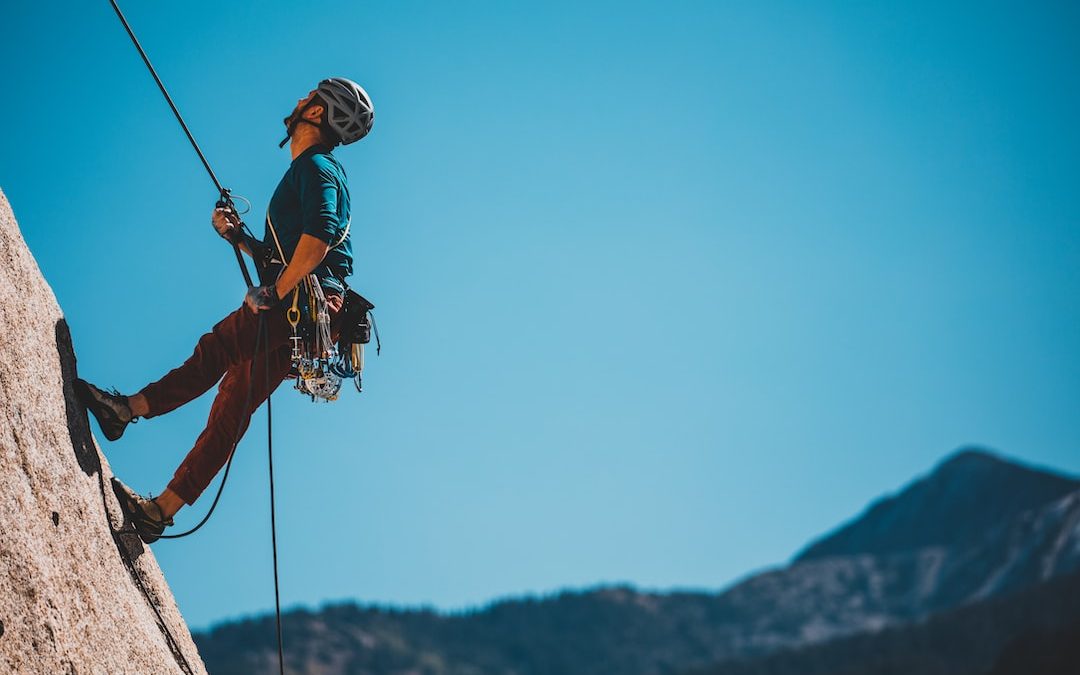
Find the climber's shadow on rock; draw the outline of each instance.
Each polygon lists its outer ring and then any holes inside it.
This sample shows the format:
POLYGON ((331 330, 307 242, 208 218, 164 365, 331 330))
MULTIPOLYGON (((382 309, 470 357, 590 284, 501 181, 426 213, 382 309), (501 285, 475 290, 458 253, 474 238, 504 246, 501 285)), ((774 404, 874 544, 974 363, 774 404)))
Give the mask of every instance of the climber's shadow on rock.
POLYGON ((104 516, 120 557, 133 581, 156 616, 158 624, 181 671, 190 675, 194 672, 187 660, 184 653, 161 613, 156 596, 148 589, 136 564, 136 560, 147 550, 125 513, 120 529, 114 528, 111 513, 121 513, 111 489, 106 489, 102 461, 92 435, 86 410, 76 396, 73 384, 77 377, 77 364, 69 327, 62 317, 57 321, 55 329, 56 344, 61 370, 67 425, 73 450, 80 468, 89 476, 97 474, 104 516))
MULTIPOLYGON (((94 442, 87 413, 75 394, 73 383, 77 377, 77 364, 69 327, 64 318, 57 320, 55 329, 56 345, 61 369, 67 426, 73 450, 80 467, 88 477, 97 474, 106 513, 110 512, 109 503, 111 490, 106 491, 100 456, 94 442)), ((144 552, 144 545, 125 514, 123 524, 119 530, 114 529, 111 519, 107 519, 114 539, 124 555, 125 561, 129 566, 144 552)))
POLYGON ((59 319, 55 326, 56 343, 62 374, 67 426, 74 451, 80 468, 89 476, 101 472, 101 462, 93 440, 86 411, 77 398, 72 384, 77 377, 77 366, 69 327, 64 319, 59 319))

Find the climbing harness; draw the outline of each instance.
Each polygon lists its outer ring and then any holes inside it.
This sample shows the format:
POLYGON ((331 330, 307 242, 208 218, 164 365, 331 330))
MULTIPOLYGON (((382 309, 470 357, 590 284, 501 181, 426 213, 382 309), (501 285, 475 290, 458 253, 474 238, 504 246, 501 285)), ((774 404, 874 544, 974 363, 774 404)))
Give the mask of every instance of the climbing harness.
MULTIPOLYGON (((362 373, 364 365, 364 346, 370 342, 374 305, 353 290, 341 279, 336 279, 345 289, 338 341, 333 341, 329 305, 319 277, 313 273, 304 278, 291 293, 291 303, 286 312, 286 318, 291 328, 291 369, 289 374, 294 380, 294 389, 316 401, 333 401, 338 399, 343 379, 352 379, 358 392, 362 391, 362 373)), ((288 259, 282 247, 275 227, 268 213, 265 221, 274 243, 277 255, 270 260, 272 265, 288 266, 288 259)), ((348 222, 336 242, 330 246, 330 251, 343 244, 352 222, 348 222)), ((377 353, 381 351, 381 344, 377 341, 377 353)))

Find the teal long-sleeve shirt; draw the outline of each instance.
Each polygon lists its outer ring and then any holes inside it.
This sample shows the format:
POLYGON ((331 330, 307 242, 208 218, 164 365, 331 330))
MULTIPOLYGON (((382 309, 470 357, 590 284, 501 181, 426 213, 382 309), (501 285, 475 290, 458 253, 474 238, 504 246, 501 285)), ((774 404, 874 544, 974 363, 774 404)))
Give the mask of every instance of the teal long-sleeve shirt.
POLYGON ((332 246, 322 264, 314 272, 326 289, 344 291, 341 281, 353 273, 353 262, 351 240, 347 229, 351 217, 350 200, 345 171, 327 147, 315 144, 294 159, 275 190, 268 206, 266 230, 263 241, 277 253, 279 243, 286 257, 291 258, 302 235, 311 235, 332 246))

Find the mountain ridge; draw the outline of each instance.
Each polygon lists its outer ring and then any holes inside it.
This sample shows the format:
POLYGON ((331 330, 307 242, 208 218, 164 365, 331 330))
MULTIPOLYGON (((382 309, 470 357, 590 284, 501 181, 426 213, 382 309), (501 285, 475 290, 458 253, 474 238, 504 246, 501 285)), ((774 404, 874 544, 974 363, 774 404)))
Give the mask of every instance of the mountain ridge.
POLYGON ((852 519, 811 542, 793 557, 793 563, 839 555, 902 553, 932 546, 960 545, 970 532, 978 533, 1009 516, 1032 508, 1080 488, 1080 480, 1052 470, 1034 467, 975 446, 967 446, 949 455, 925 475, 907 484, 898 491, 875 500, 852 519))
POLYGON ((877 632, 867 632, 821 644, 776 652, 760 658, 717 663, 706 668, 688 670, 681 675, 895 675, 900 672, 906 675, 1017 675, 1071 673, 1080 653, 1080 570, 1007 595, 962 606, 930 617, 927 621, 896 626, 877 632))
MULTIPOLYGON (((640 592, 627 585, 598 587, 537 598, 500 599, 474 611, 456 614, 363 607, 355 603, 291 612, 284 617, 289 636, 288 667, 295 672, 405 674, 419 671, 440 675, 601 675, 615 671, 627 675, 659 675, 734 659, 762 656, 781 649, 797 648, 908 623, 976 601, 992 598, 1080 569, 1080 486, 1068 493, 1075 481, 1051 471, 1042 471, 983 452, 964 450, 949 456, 933 470, 884 500, 900 510, 935 516, 927 507, 937 505, 940 493, 965 501, 1016 479, 1020 498, 999 500, 994 515, 1001 519, 985 525, 978 536, 946 538, 939 544, 881 552, 810 557, 752 575, 719 592, 640 592)), ((257 671, 272 659, 272 623, 269 616, 219 625, 195 638, 214 675, 257 671)), ((987 522, 964 512, 962 522, 987 522)), ((860 523, 857 517, 836 530, 860 523)))

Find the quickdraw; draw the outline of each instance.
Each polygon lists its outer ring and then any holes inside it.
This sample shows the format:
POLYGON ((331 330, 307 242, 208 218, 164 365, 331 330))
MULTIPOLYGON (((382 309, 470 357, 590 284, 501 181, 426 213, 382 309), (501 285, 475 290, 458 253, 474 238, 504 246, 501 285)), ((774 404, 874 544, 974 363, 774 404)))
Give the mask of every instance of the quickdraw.
MULTIPOLYGON (((318 276, 310 273, 292 292, 290 305, 286 310, 286 318, 291 328, 291 369, 289 374, 294 380, 294 389, 316 401, 334 401, 339 398, 343 380, 352 379, 358 392, 362 392, 362 373, 364 366, 364 347, 371 339, 374 305, 347 286, 343 280, 337 280, 346 288, 338 341, 333 340, 329 305, 318 276)), ((268 214, 266 222, 276 249, 276 257, 270 261, 284 266, 289 265, 275 227, 268 214)), ((350 226, 348 222, 342 236, 330 248, 335 248, 343 243, 350 226)), ((377 353, 381 351, 381 344, 377 344, 377 353)))
POLYGON ((362 377, 365 345, 371 341, 374 305, 353 290, 347 288, 341 313, 339 339, 335 342, 332 337, 329 304, 317 276, 311 275, 302 283, 308 302, 301 303, 300 287, 293 291, 291 305, 285 313, 292 330, 291 343, 292 375, 295 389, 313 400, 333 401, 339 398, 343 380, 353 379, 357 392, 362 391, 362 377))
MULTIPOLYGON (((337 351, 331 337, 330 312, 324 291, 315 275, 309 275, 303 282, 308 299, 307 314, 312 319, 307 331, 298 331, 298 323, 289 322, 292 326, 292 365, 296 389, 316 400, 334 401, 338 399, 342 381, 340 377, 331 371, 331 363, 337 359, 337 351)), ((301 313, 297 309, 300 293, 299 287, 293 292, 293 307, 288 311, 294 316, 301 313)))

